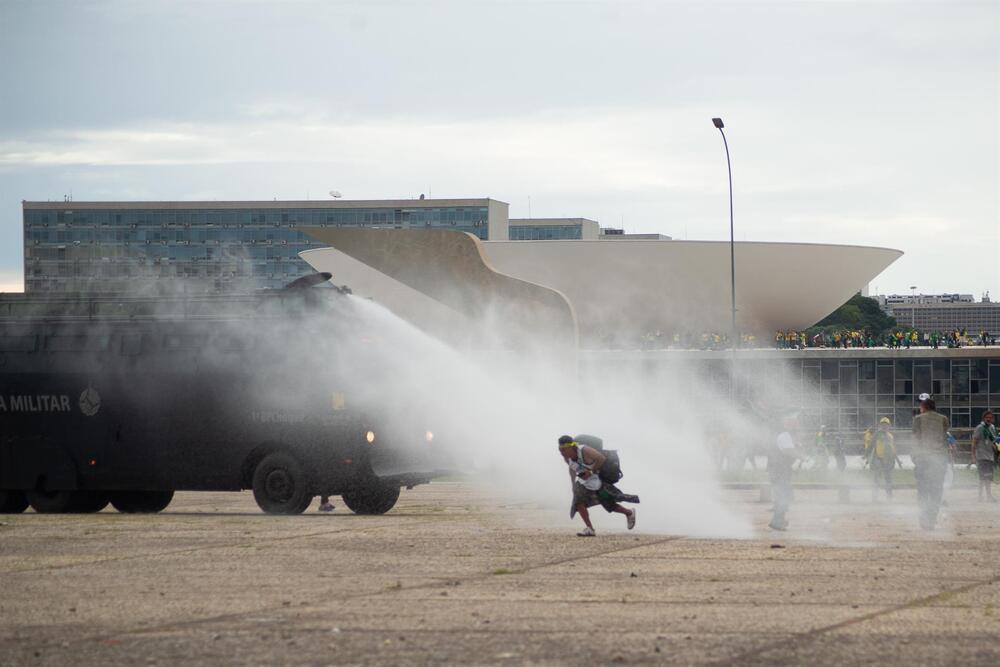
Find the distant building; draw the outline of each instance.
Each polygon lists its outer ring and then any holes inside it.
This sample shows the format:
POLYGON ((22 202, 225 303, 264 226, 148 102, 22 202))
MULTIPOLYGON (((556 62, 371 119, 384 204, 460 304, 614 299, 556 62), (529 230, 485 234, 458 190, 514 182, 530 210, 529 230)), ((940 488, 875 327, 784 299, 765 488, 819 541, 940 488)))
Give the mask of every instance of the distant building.
POLYGON ((599 223, 585 218, 530 218, 526 219, 509 219, 509 240, 596 240, 600 233, 599 223))
POLYGON ((975 333, 985 330, 994 333, 1000 332, 1000 304, 991 303, 988 295, 984 295, 978 304, 972 294, 944 293, 943 294, 877 295, 875 297, 883 311, 895 318, 900 326, 908 326, 924 331, 935 331, 964 330, 975 333))
POLYGON ((602 228, 600 231, 600 240, 671 240, 672 237, 656 233, 627 233, 621 228, 602 228))
POLYGON ((941 331, 964 330, 974 334, 985 330, 995 334, 1000 333, 1000 303, 970 303, 965 301, 950 303, 933 303, 898 305, 893 306, 889 312, 897 321, 900 326, 911 326, 922 331, 941 331))
POLYGON ((917 304, 939 304, 962 303, 974 303, 975 300, 972 294, 925 294, 903 295, 894 294, 890 295, 877 295, 874 297, 879 303, 883 310, 889 313, 893 307, 898 305, 917 304))
POLYGON ((508 236, 508 203, 484 198, 474 199, 258 201, 166 202, 23 202, 25 292, 102 291, 156 289, 179 279, 190 291, 218 291, 253 288, 277 288, 313 270, 297 253, 324 245, 300 232, 299 226, 355 226, 375 228, 443 228, 468 232, 482 240, 506 240, 508 236))
POLYGON ((664 235, 656 233, 624 233, 620 230, 609 230, 605 229, 600 236, 600 240, 672 240, 671 236, 664 235))

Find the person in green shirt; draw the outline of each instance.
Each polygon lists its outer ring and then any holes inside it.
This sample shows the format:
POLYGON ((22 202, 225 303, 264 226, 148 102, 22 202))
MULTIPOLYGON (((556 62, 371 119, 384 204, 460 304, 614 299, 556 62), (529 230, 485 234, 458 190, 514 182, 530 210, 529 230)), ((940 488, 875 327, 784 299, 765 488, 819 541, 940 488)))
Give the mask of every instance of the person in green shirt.
POLYGON ((994 418, 992 411, 988 410, 983 413, 982 421, 974 430, 971 437, 972 455, 979 473, 978 500, 983 501, 984 492, 988 502, 997 502, 992 493, 992 485, 994 470, 994 456, 997 450, 997 431, 993 424, 994 418))

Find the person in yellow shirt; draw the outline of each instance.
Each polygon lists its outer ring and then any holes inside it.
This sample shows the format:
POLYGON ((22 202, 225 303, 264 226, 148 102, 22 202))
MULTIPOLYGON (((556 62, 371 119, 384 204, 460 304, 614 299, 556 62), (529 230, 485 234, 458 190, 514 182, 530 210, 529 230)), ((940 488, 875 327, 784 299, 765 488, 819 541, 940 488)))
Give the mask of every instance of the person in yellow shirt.
POLYGON ((872 502, 877 501, 879 485, 883 482, 887 500, 891 500, 893 491, 892 482, 892 472, 897 460, 897 453, 894 441, 894 437, 890 430, 891 423, 888 417, 881 417, 878 429, 873 435, 866 431, 866 435, 871 436, 870 440, 866 442, 866 456, 873 475, 872 502))

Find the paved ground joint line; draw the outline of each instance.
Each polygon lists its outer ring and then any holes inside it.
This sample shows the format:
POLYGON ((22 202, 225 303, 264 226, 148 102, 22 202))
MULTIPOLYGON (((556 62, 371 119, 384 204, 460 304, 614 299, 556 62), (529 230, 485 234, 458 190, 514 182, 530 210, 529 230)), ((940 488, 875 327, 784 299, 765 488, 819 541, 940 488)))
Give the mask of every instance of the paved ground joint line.
MULTIPOLYGON (((267 544, 335 534, 349 532, 350 528, 338 528, 330 530, 286 536, 270 537, 259 539, 255 538, 248 544, 245 538, 239 541, 222 544, 208 545, 140 554, 97 558, 88 560, 83 560, 70 563, 56 564, 25 568, 18 568, 0 571, 0 574, 11 575, 25 573, 51 571, 91 565, 97 565, 116 562, 181 555, 216 549, 237 548, 244 546, 255 546, 259 544, 267 544)), ((376 530, 388 527, 375 527, 376 530)))
POLYGON ((926 606, 936 601, 964 593, 975 588, 1000 582, 1000 575, 984 580, 980 580, 901 603, 825 626, 794 634, 790 637, 717 661, 706 663, 710 665, 723 665, 742 664, 750 659, 759 657, 766 653, 785 647, 808 642, 822 635, 901 611, 926 606))
MULTIPOLYGON (((112 634, 90 635, 73 640, 75 644, 96 641, 105 641, 130 635, 134 636, 167 631, 226 621, 230 621, 253 615, 287 611, 288 607, 284 605, 255 608, 256 609, 186 621, 169 622, 151 626, 137 627, 121 630, 112 634)), ((325 601, 344 602, 377 596, 397 593, 401 590, 409 591, 453 586, 454 582, 467 583, 483 580, 496 576, 493 572, 484 572, 456 578, 445 578, 400 589, 371 591, 333 598, 326 594, 320 600, 325 601)), ((536 570, 580 560, 614 554, 645 547, 654 546, 684 539, 683 536, 669 536, 664 538, 623 546, 547 561, 513 570, 512 573, 521 574, 536 570)), ((307 604, 315 604, 318 600, 313 600, 307 604)), ((329 533, 317 533, 321 535, 329 533)))

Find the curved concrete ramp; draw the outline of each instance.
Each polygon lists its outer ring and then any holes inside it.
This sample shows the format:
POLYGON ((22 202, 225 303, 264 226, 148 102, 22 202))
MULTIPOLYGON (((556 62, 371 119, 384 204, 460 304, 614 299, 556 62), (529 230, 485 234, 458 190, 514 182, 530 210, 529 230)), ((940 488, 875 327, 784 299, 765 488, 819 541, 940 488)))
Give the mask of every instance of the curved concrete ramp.
MULTIPOLYGON (((314 267, 331 270, 323 261, 324 254, 333 250, 348 256, 466 316, 476 325, 475 334, 493 336, 502 344, 520 344, 529 340, 548 344, 555 343, 575 347, 577 342, 577 321, 572 305, 559 291, 500 273, 491 266, 478 239, 464 232, 430 229, 406 230, 331 227, 302 227, 305 233, 329 245, 331 249, 310 250, 302 255, 314 267)), ((336 272, 332 281, 337 282, 336 272)))

